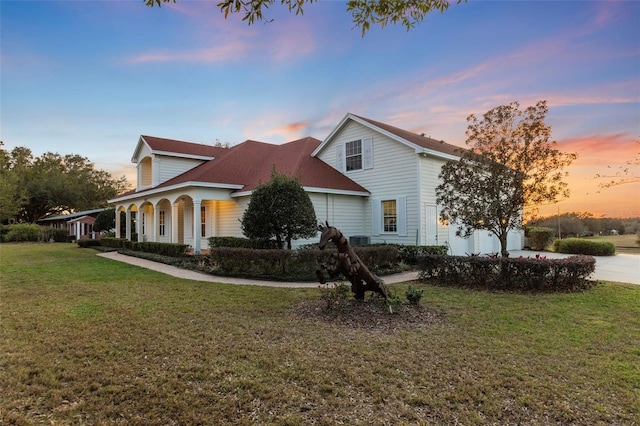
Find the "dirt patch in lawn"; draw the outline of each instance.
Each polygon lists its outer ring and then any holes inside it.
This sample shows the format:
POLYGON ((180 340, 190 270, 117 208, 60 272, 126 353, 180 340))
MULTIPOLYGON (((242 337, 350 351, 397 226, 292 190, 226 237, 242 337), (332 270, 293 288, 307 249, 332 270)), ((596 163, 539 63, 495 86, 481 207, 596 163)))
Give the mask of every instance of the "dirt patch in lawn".
POLYGON ((361 301, 353 299, 341 301, 335 304, 329 309, 326 301, 319 299, 308 299, 300 301, 289 308, 289 312, 298 319, 352 329, 356 329, 386 333, 394 333, 411 330, 423 330, 437 324, 442 324, 446 322, 445 314, 438 310, 420 305, 403 304, 393 308, 394 313, 390 313, 387 303, 381 298, 377 298, 361 301))

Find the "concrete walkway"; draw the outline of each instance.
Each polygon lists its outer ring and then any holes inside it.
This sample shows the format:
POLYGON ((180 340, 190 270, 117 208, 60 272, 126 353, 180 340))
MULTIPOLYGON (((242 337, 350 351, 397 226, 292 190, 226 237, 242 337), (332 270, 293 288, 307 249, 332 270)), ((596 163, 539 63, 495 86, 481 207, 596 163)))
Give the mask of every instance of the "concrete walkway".
MULTIPOLYGON (((116 252, 98 253, 98 256, 160 272, 175 277, 192 280, 230 284, 296 288, 316 288, 319 284, 315 282, 286 282, 255 280, 240 278, 214 276, 194 271, 179 268, 172 266, 135 257, 123 255, 116 252)), ((591 278, 597 280, 603 280, 636 284, 640 285, 640 255, 619 254, 614 256, 596 256, 596 270, 591 278)), ((414 271, 381 277, 386 284, 391 284, 410 281, 417 279, 418 272, 414 271)), ((538 254, 551 258, 565 258, 571 255, 547 252, 541 252, 523 250, 510 252, 511 257, 534 257, 538 254)))

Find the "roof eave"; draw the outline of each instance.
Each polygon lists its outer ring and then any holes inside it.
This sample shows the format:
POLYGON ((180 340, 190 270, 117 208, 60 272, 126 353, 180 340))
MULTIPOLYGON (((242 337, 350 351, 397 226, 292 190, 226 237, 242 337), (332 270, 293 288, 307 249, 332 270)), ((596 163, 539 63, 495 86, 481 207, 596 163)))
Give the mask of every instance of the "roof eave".
MULTIPOLYGON (((328 188, 312 187, 304 186, 303 188, 306 192, 313 193, 319 193, 339 195, 357 196, 366 197, 370 196, 372 194, 368 191, 362 191, 339 189, 328 188)), ((247 191, 235 192, 230 196, 233 198, 248 196, 252 195, 253 190, 247 191)))
POLYGON ((136 199, 142 197, 185 188, 189 187, 210 188, 234 190, 242 189, 245 185, 236 184, 218 183, 214 183, 191 181, 186 182, 159 188, 155 188, 108 200, 109 203, 116 203, 136 199))

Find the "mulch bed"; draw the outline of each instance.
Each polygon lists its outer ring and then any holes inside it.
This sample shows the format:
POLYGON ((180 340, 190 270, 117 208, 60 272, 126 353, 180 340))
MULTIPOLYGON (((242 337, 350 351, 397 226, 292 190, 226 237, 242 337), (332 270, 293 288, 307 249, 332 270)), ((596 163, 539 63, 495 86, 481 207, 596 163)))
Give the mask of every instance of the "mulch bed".
POLYGON ((372 297, 362 301, 351 299, 343 300, 336 303, 329 309, 326 301, 320 298, 304 300, 293 305, 289 309, 290 313, 299 320, 310 321, 340 327, 387 333, 395 333, 410 330, 423 330, 437 324, 442 324, 446 322, 445 314, 438 310, 420 305, 414 305, 404 304, 394 307, 394 313, 390 313, 386 303, 381 297, 372 297))

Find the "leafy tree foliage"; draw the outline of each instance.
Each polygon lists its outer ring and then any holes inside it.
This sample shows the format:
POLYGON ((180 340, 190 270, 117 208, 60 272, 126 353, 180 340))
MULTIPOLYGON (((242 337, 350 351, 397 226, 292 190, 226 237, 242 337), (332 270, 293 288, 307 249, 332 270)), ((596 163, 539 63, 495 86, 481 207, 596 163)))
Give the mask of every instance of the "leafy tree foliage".
POLYGON ((275 238, 278 247, 283 247, 283 243, 286 242, 287 248, 291 250, 291 240, 301 238, 309 238, 315 236, 317 232, 317 220, 311 200, 298 181, 294 178, 278 173, 273 168, 270 182, 262 183, 253 191, 250 202, 241 220, 242 232, 247 238, 268 240, 275 238))
POLYGON ((484 114, 482 120, 473 115, 468 116, 467 144, 470 148, 464 151, 459 161, 450 161, 443 166, 440 175, 442 182, 436 189, 437 201, 442 207, 441 217, 459 226, 456 234, 469 237, 475 230, 488 230, 500 239, 502 256, 508 256, 507 239, 509 229, 520 229, 522 225, 522 211, 525 206, 533 206, 556 201, 569 195, 566 183, 562 181, 563 171, 578 155, 558 151, 555 141, 551 141, 551 128, 543 122, 548 111, 546 100, 540 102, 521 111, 517 102, 497 107, 484 114))
MULTIPOLYGON (((427 13, 438 10, 442 13, 449 8, 450 0, 346 0, 346 10, 352 13, 353 21, 361 30, 363 37, 373 24, 379 25, 383 28, 389 24, 400 24, 409 30, 424 19, 427 13)), ((227 18, 230 13, 243 13, 243 21, 247 21, 249 25, 257 22, 270 22, 274 19, 266 19, 262 12, 277 2, 277 0, 222 0, 217 5, 227 18)), ((306 3, 312 4, 317 0, 279 0, 280 4, 297 15, 303 14, 306 3)), ((145 0, 145 4, 152 7, 156 5, 160 8, 163 3, 175 2, 177 0, 145 0)), ((463 0, 458 0, 459 4, 463 0)))
POLYGON ((42 217, 67 212, 73 212, 107 206, 107 200, 128 189, 128 184, 124 176, 115 180, 107 171, 96 169, 88 159, 76 154, 63 155, 48 152, 39 157, 34 157, 30 149, 23 147, 16 147, 9 153, 0 146, 0 186, 3 190, 0 214, 2 220, 14 217, 18 220, 31 223, 42 217))

